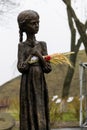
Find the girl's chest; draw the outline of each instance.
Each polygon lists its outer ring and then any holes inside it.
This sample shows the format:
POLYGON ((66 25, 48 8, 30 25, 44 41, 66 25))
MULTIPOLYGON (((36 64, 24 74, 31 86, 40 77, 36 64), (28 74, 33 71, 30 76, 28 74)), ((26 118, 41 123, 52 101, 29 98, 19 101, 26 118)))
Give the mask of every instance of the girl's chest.
MULTIPOLYGON (((29 45, 25 45, 24 51, 25 57, 29 56, 32 52, 33 48, 30 46, 29 45)), ((42 45, 38 44, 34 47, 42 54, 42 50, 43 51, 41 46, 42 45)))

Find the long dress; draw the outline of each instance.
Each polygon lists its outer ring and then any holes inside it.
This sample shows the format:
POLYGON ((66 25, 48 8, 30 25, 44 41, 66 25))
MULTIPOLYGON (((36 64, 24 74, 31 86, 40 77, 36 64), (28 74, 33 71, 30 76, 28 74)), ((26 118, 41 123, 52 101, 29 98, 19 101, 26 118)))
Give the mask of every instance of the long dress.
MULTIPOLYGON (((45 79, 44 73, 48 73, 51 71, 51 67, 49 62, 46 62, 46 66, 45 66, 39 61, 36 63, 30 64, 26 62, 27 59, 29 55, 31 55, 32 48, 31 44, 26 42, 21 42, 23 43, 19 43, 18 48, 18 62, 17 66, 20 73, 21 72, 22 73, 20 87, 20 130, 49 130, 50 128, 49 110, 48 102, 49 103, 48 91, 45 79)), ((38 42, 35 46, 42 55, 47 55, 47 50, 46 43, 44 42, 38 42)))

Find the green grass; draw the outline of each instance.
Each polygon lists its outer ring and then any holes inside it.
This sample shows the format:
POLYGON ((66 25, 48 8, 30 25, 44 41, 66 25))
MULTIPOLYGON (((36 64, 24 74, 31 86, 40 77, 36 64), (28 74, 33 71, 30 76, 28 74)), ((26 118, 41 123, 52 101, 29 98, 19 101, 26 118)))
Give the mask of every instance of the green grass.
POLYGON ((69 121, 77 121, 77 120, 74 115, 74 114, 70 112, 65 112, 67 113, 63 113, 63 115, 62 120, 66 122, 69 121))
POLYGON ((65 102, 66 103, 62 106, 64 107, 65 106, 65 108, 63 108, 63 111, 61 107, 62 107, 61 104, 63 103, 58 103, 58 104, 54 102, 56 101, 51 101, 50 99, 50 116, 51 122, 64 121, 62 122, 73 121, 79 121, 79 116, 80 108, 80 104, 79 97, 74 97, 74 100, 73 101, 69 103, 65 102))

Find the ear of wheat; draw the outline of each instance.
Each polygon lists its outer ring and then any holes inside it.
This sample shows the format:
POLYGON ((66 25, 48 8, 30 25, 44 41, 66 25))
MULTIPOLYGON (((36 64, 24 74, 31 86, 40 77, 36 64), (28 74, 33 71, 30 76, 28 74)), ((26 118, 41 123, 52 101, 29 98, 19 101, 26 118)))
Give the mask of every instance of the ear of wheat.
MULTIPOLYGON (((56 65, 59 64, 66 64, 70 66, 71 68, 72 66, 72 65, 68 58, 66 56, 73 54, 75 53, 73 52, 70 52, 66 53, 56 53, 49 55, 43 56, 43 57, 46 61, 50 61, 51 63, 56 65)), ((37 58, 33 60, 32 59, 29 61, 27 62, 30 64, 37 62, 38 62, 38 59, 37 58)))

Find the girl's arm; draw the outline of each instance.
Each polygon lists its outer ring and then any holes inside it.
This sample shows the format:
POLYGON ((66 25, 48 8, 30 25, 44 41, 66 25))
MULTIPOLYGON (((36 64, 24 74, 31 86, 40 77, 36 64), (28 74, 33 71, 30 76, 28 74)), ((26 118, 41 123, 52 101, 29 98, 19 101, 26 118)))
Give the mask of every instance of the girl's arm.
POLYGON ((20 73, 21 72, 22 73, 27 72, 27 71, 29 68, 28 60, 31 58, 31 54, 26 60, 25 57, 24 50, 24 46, 21 42, 18 46, 18 60, 17 67, 20 73))
MULTIPOLYGON (((49 73, 52 69, 52 68, 49 61, 46 61, 44 58, 45 64, 42 63, 42 68, 45 73, 49 73)), ((47 48, 47 46, 45 42, 41 42, 42 50, 42 55, 44 56, 48 55, 47 48)))

